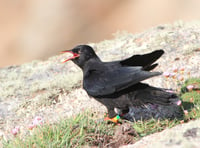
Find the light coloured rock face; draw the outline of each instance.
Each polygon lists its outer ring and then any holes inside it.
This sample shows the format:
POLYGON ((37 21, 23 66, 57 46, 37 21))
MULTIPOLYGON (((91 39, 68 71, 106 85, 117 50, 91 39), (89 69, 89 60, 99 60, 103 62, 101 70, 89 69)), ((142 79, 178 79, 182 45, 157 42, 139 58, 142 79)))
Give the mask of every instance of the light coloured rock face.
MULTIPOLYGON (((52 57, 45 61, 35 61, 21 65, 0 69, 0 131, 2 137, 10 138, 10 131, 13 127, 18 126, 22 127, 20 131, 22 135, 27 134, 27 127, 35 116, 42 116, 46 122, 56 122, 60 119, 79 113, 88 108, 93 110, 102 112, 106 111, 104 106, 93 99, 88 97, 85 91, 81 87, 81 81, 82 77, 81 70, 71 62, 69 62, 64 64, 60 61, 65 58, 65 54, 52 57)), ((99 43, 91 43, 100 58, 105 61, 118 60, 131 56, 134 54, 143 54, 158 49, 165 49, 165 54, 158 60, 159 66, 154 70, 163 72, 166 71, 171 72, 174 67, 179 69, 184 67, 185 71, 184 74, 177 74, 177 77, 181 76, 185 79, 191 77, 200 77, 200 58, 199 54, 200 42, 200 23, 188 23, 178 22, 171 25, 162 25, 151 29, 136 35, 125 33, 116 34, 114 39, 103 41, 99 43)), ((144 81, 156 87, 169 88, 176 89, 178 84, 171 79, 168 81, 164 76, 160 76, 144 81)))
POLYGON ((195 120, 197 121, 191 121, 188 123, 179 125, 173 128, 169 129, 167 129, 159 133, 156 133, 149 136, 145 137, 139 141, 132 145, 122 146, 121 148, 163 148, 199 148, 200 144, 200 120, 195 120))

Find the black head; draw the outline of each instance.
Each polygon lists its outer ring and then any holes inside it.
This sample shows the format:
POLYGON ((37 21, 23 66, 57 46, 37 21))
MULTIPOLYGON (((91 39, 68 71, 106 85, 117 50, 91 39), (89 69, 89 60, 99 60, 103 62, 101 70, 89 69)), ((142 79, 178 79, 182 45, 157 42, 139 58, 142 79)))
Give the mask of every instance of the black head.
POLYGON ((80 67, 83 68, 84 64, 88 62, 86 61, 88 61, 93 58, 98 59, 99 59, 95 52, 94 52, 93 48, 87 45, 79 45, 77 46, 71 50, 63 51, 64 52, 68 52, 73 54, 74 55, 63 62, 67 62, 67 61, 71 60, 80 67))

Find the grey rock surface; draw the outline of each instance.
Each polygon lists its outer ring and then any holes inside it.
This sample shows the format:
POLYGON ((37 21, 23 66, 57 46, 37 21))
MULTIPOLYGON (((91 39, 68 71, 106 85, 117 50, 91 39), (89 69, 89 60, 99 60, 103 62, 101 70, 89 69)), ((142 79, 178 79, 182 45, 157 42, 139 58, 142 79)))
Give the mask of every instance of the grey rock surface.
POLYGON ((147 136, 143 138, 139 141, 132 145, 122 146, 121 148, 164 148, 199 148, 200 146, 200 120, 194 120, 196 121, 191 121, 188 123, 182 124, 177 126, 170 129, 167 129, 159 133, 157 133, 147 136))

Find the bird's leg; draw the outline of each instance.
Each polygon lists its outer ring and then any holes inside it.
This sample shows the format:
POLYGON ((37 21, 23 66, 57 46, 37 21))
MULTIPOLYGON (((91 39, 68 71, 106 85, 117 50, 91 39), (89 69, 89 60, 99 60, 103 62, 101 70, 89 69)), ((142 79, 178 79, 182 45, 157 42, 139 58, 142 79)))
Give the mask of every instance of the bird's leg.
POLYGON ((110 121, 114 123, 118 123, 118 121, 120 118, 120 116, 115 113, 114 109, 108 109, 108 114, 104 119, 104 121, 110 121))
POLYGON ((104 118, 104 121, 110 121, 114 123, 119 123, 120 116, 118 115, 117 115, 113 118, 109 118, 108 116, 104 118))

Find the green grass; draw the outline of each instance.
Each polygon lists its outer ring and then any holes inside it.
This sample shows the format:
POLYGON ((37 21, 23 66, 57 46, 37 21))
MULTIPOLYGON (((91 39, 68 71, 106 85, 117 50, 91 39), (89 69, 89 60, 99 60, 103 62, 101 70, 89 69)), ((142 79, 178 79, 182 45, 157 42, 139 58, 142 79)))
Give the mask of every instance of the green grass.
POLYGON ((17 137, 13 140, 8 142, 4 142, 4 146, 12 148, 13 147, 18 147, 22 148, 31 147, 42 147, 40 148, 49 147, 79 147, 82 145, 93 145, 100 146, 104 144, 104 140, 103 139, 107 137, 112 137, 114 133, 114 125, 112 124, 107 125, 107 123, 103 122, 95 122, 95 114, 94 114, 86 112, 84 114, 80 114, 76 116, 61 122, 57 124, 51 125, 47 124, 41 127, 38 127, 33 130, 34 134, 24 139, 23 140, 18 137, 17 137))
POLYGON ((183 101, 183 109, 188 111, 188 115, 186 116, 185 117, 186 120, 188 120, 200 118, 200 79, 198 78, 190 78, 192 79, 186 80, 186 81, 182 87, 181 90, 181 97, 183 101), (192 92, 187 91, 187 88, 185 88, 189 85, 193 85, 199 89, 195 90, 191 91, 192 92))
MULTIPOLYGON (((103 147, 107 144, 111 143, 114 139, 115 130, 117 125, 112 124, 108 124, 105 122, 98 122, 98 117, 96 113, 85 112, 74 117, 65 120, 53 125, 49 125, 47 124, 40 127, 35 128, 32 135, 29 136, 24 139, 17 137, 10 141, 4 142, 4 147, 21 147, 19 148, 28 147, 72 147, 80 147, 84 145, 103 147)), ((179 119, 169 120, 170 119, 160 120, 152 119, 145 121, 139 121, 132 123, 130 123, 137 134, 133 138, 137 140, 147 135, 157 132, 159 132, 167 128, 170 128, 178 124, 199 118, 200 116, 200 90, 195 90, 188 92, 186 88, 190 84, 194 85, 200 89, 200 78, 193 78, 186 81, 182 86, 180 96, 183 101, 182 105, 182 109, 188 111, 188 113, 184 115, 183 119, 179 119)))
POLYGON ((142 121, 138 121, 133 124, 133 128, 135 129, 139 136, 140 137, 136 137, 138 138, 143 137, 156 132, 159 132, 167 128, 170 128, 178 124, 179 122, 179 120, 175 119, 170 121, 170 120, 167 119, 165 120, 149 119, 151 120, 142 121))

